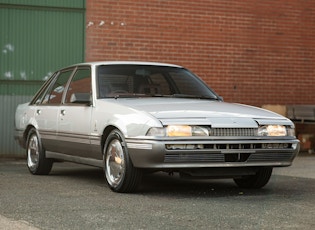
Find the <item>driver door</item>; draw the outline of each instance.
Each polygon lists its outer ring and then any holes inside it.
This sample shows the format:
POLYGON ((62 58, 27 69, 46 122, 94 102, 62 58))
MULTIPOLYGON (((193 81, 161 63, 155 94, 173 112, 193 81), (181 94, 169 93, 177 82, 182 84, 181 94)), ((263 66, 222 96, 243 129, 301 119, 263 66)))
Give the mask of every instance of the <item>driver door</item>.
POLYGON ((69 155, 91 158, 95 158, 97 157, 92 155, 90 143, 91 121, 91 116, 93 107, 91 105, 91 95, 92 91, 91 82, 91 71, 89 67, 79 67, 75 72, 72 78, 65 96, 64 102, 59 111, 58 130, 58 141, 62 144, 63 152, 69 155))

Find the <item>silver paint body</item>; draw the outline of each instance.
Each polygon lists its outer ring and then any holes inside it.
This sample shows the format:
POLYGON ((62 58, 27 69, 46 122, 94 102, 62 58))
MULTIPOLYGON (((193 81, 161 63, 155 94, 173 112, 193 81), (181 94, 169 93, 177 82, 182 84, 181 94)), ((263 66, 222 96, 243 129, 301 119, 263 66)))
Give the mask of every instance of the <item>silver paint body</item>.
POLYGON ((15 137, 23 148, 25 145, 27 128, 31 126, 37 129, 46 151, 46 156, 57 159, 70 161, 102 167, 102 161, 103 157, 102 150, 104 130, 110 127, 115 127, 123 133, 131 160, 135 167, 160 170, 183 168, 215 168, 271 166, 289 166, 299 151, 299 141, 294 137, 262 137, 224 136, 218 137, 214 136, 200 137, 153 137, 145 136, 150 127, 161 127, 171 124, 196 125, 206 125, 212 128, 233 128, 237 129, 248 128, 256 128, 260 125, 278 124, 294 127, 293 123, 288 119, 275 113, 255 107, 212 100, 206 100, 183 98, 162 98, 158 97, 130 98, 114 98, 98 99, 96 93, 97 84, 95 77, 95 68, 100 64, 135 64, 166 65, 159 63, 110 62, 102 63, 83 63, 91 67, 92 77, 92 100, 90 105, 76 105, 72 106, 62 105, 31 105, 27 103, 18 106, 15 117, 16 133, 15 137), (276 143, 286 143, 293 146, 288 149, 239 149, 235 150, 227 148, 223 149, 214 148, 200 149, 170 150, 166 149, 166 145, 171 144, 216 146, 218 143, 227 146, 231 144, 276 143), (283 160, 276 157, 272 160, 250 160, 243 162, 224 162, 224 154, 243 154, 241 153, 258 154, 262 158, 266 153, 269 157, 273 154, 287 154, 291 156, 283 160), (165 156, 170 153, 179 157, 176 161, 166 160, 165 156), (210 157, 208 160, 195 159, 194 154, 210 157), (192 162, 181 160, 182 154, 189 156, 192 162))

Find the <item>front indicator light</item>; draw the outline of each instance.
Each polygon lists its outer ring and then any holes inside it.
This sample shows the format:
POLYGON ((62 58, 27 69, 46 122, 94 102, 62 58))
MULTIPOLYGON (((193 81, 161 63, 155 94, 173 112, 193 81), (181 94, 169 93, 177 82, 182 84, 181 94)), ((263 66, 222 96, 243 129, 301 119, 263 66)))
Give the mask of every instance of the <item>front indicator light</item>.
POLYGON ((208 129, 206 127, 198 126, 192 126, 192 135, 195 136, 209 136, 209 134, 210 134, 208 129))
POLYGON ((291 127, 287 127, 287 135, 290 136, 295 136, 295 129, 291 127))
POLYGON ((165 136, 165 129, 160 127, 152 127, 154 128, 150 128, 147 133, 146 135, 148 136, 163 137, 165 136))

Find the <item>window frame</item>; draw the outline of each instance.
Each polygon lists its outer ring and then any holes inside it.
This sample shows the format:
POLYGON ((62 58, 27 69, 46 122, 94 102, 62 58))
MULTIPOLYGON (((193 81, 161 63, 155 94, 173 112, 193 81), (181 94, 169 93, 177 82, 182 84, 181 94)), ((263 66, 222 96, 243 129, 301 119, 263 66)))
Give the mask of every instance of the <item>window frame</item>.
POLYGON ((72 79, 73 74, 77 67, 70 67, 55 72, 43 85, 40 89, 36 94, 32 100, 31 99, 30 105, 52 106, 60 105, 64 103, 64 95, 67 90, 69 84, 69 80, 72 79), (61 96, 61 100, 60 103, 43 103, 44 99, 49 94, 51 94, 53 86, 62 73, 66 72, 69 71, 71 72, 65 84, 64 89, 61 96))
MULTIPOLYGON (((165 79, 169 86, 169 90, 166 90, 171 94, 155 94, 161 96, 188 98, 196 97, 208 99, 220 100, 220 97, 203 81, 196 75, 190 71, 185 68, 180 67, 166 66, 151 65, 139 64, 110 64, 108 65, 98 65, 96 68, 96 75, 95 77, 97 94, 97 98, 109 98, 118 97, 115 94, 108 96, 103 95, 102 87, 106 86, 102 80, 103 75, 111 75, 115 74, 120 75, 124 75, 133 77, 138 76, 148 80, 148 83, 152 82, 151 76, 157 74, 161 74, 161 78, 165 79), (185 83, 181 84, 178 84, 178 80, 177 73, 184 76, 196 86, 200 89, 201 93, 197 91, 189 90, 185 90, 185 88, 189 89, 189 84, 185 87, 185 83), (135 71, 130 73, 127 71, 135 71), (118 69, 118 72, 114 72, 118 69)), ((145 96, 152 97, 153 94, 147 94, 139 93, 135 92, 128 92, 130 96, 139 97, 145 96)), ((129 96, 124 94, 118 96, 129 96)), ((137 85, 134 82, 133 86, 137 85)), ((110 81, 108 85, 110 87, 110 81)))
POLYGON ((92 70, 91 66, 85 65, 81 66, 77 66, 73 71, 67 83, 67 85, 63 93, 62 103, 63 105, 74 106, 84 105, 84 106, 88 104, 93 104, 93 94, 92 77, 92 70), (89 70, 90 74, 90 87, 91 85, 90 92, 90 103, 78 103, 66 102, 66 98, 71 84, 72 83, 74 78, 75 78, 76 74, 79 70, 89 70))

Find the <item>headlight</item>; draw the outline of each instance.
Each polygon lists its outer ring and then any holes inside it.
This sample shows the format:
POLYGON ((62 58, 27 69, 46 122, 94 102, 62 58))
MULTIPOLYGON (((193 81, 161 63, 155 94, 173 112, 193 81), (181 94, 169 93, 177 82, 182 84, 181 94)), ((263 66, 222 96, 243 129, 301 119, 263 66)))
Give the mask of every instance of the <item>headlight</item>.
POLYGON ((166 127, 166 135, 169 136, 192 136, 192 130, 191 126, 183 125, 171 125, 166 127))
POLYGON ((207 128, 200 126, 179 125, 170 125, 163 128, 150 128, 148 132, 147 131, 147 136, 161 136, 179 137, 198 136, 209 136, 209 131, 207 128))
POLYGON ((263 125, 265 126, 260 126, 258 129, 258 136, 287 136, 288 134, 286 127, 282 125, 263 125))
POLYGON ((165 130, 166 129, 162 128, 152 127, 154 128, 150 128, 147 133, 146 136, 150 136, 163 137, 165 136, 165 130))

